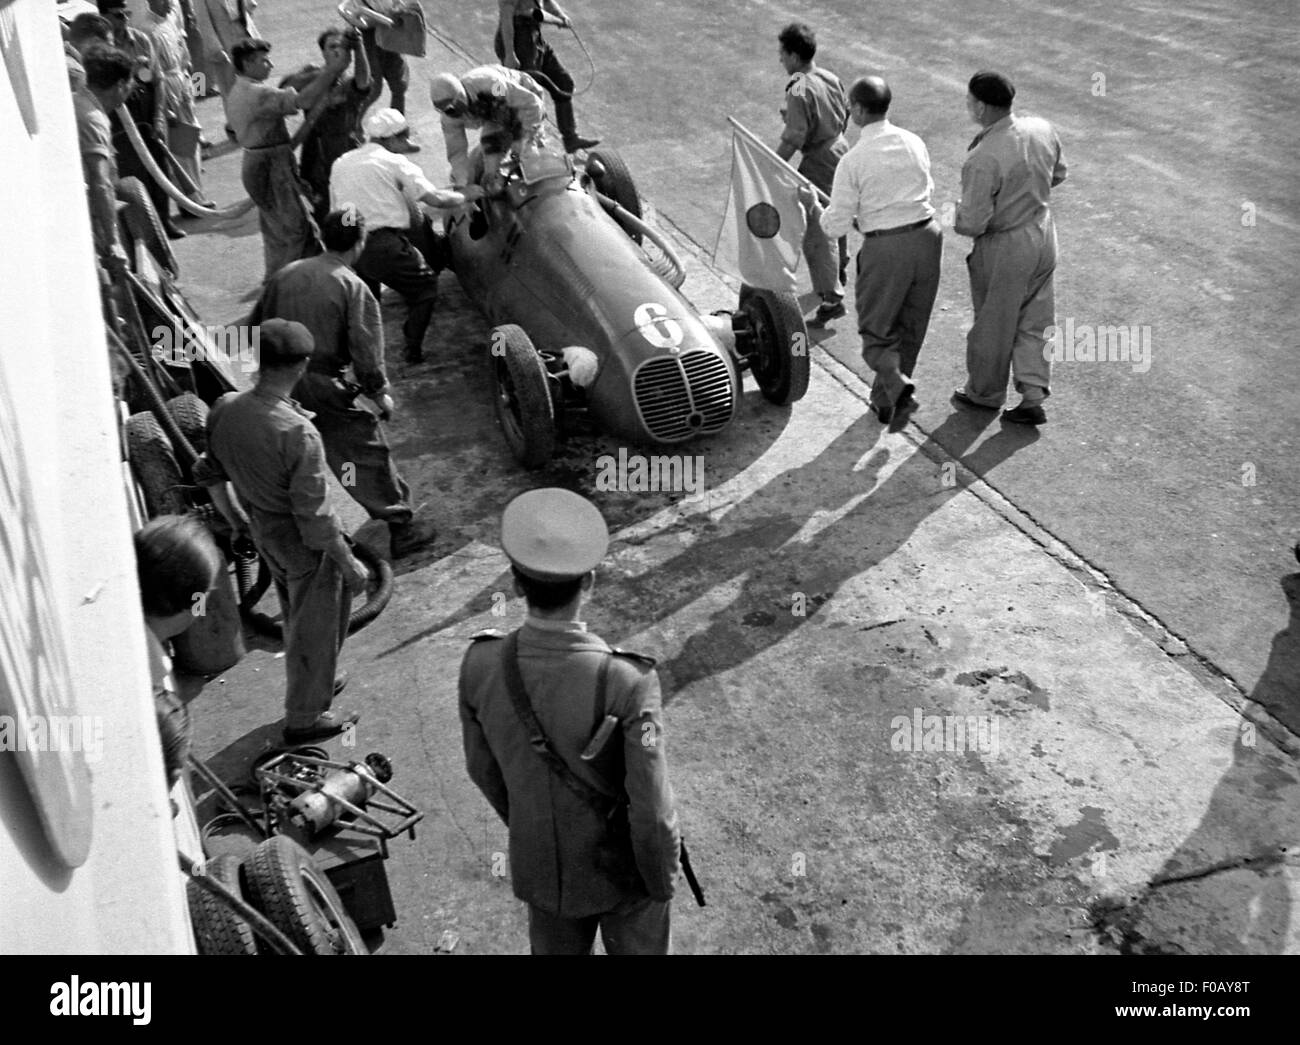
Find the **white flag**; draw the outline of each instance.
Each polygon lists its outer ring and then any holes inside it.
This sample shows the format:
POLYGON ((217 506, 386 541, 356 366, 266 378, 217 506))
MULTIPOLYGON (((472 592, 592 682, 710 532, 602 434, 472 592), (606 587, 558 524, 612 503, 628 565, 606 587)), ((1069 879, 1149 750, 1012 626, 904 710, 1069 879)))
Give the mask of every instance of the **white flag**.
POLYGON ((715 262, 753 287, 793 293, 797 290, 796 272, 800 263, 807 218, 797 196, 802 180, 792 169, 733 129, 733 152, 731 188, 714 252, 715 262))

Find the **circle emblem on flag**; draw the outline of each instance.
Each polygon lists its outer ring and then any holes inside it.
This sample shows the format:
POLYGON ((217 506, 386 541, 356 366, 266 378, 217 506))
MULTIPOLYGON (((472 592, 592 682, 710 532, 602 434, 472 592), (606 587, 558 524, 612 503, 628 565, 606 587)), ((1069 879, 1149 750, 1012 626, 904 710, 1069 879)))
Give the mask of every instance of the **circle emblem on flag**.
POLYGON ((781 222, 779 211, 772 205, 766 202, 760 202, 750 207, 746 212, 746 223, 751 233, 760 238, 772 238, 776 236, 780 228, 781 222))

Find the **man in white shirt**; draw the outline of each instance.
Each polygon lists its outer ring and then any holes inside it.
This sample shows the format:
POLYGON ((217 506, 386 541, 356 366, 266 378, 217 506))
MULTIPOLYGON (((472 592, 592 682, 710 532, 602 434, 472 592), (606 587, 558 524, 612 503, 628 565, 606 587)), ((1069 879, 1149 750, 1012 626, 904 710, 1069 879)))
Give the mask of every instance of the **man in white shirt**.
POLYGON ((437 273, 420 247, 435 235, 419 214, 416 204, 445 209, 456 209, 483 197, 482 187, 471 186, 459 191, 437 189, 414 162, 401 155, 409 133, 407 119, 395 109, 381 109, 366 118, 363 128, 370 141, 336 159, 330 174, 331 209, 353 210, 363 218, 368 232, 365 248, 354 268, 378 299, 382 283, 401 293, 408 307, 408 317, 403 327, 405 362, 413 364, 423 361, 423 340, 433 314, 436 300, 437 273))
POLYGON ((856 262, 856 306, 864 359, 875 373, 870 404, 880 421, 898 429, 915 408, 912 374, 929 323, 940 276, 942 236, 931 202, 933 188, 928 151, 919 136, 890 123, 886 115, 893 95, 884 79, 873 76, 856 80, 849 94, 851 120, 863 129, 858 141, 841 160, 835 173, 829 206, 820 214, 814 199, 810 214, 832 240, 856 227, 865 237, 856 262))

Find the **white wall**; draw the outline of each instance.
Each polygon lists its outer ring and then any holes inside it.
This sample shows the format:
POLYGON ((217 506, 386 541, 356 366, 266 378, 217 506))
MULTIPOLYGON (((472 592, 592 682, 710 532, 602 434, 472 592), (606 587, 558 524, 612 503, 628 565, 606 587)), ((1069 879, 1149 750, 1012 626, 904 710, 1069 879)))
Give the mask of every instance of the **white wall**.
MULTIPOLYGON (((74 870, 61 865, 49 848, 12 753, 0 753, 0 952, 193 953, 154 718, 107 357, 74 121, 57 23, 49 0, 0 0, 0 39, 5 22, 16 31, 21 63, 11 42, 0 68, 0 214, 6 246, 0 253, 0 379, 19 445, 0 448, 28 477, 30 517, 9 508, 0 525, 0 596, 15 602, 13 565, 29 555, 42 556, 50 579, 49 620, 37 629, 49 649, 65 648, 71 693, 61 695, 82 715, 103 718, 103 756, 90 766, 92 838, 88 859, 74 870), (37 132, 30 134, 19 108, 13 70, 25 66, 36 104, 37 132)), ((24 623, 0 616, 0 639, 8 640, 11 659, 32 651, 12 648, 24 623)), ((0 671, 0 686, 14 686, 15 673, 0 671)), ((32 693, 9 693, 10 699, 30 700, 32 693)))

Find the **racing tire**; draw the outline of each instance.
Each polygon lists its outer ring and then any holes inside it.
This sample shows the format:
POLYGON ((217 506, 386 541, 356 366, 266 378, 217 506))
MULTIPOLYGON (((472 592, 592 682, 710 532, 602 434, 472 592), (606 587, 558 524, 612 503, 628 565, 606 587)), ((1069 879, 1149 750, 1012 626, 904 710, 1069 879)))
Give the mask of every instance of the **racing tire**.
POLYGON ((141 488, 150 517, 168 514, 184 514, 186 506, 182 491, 187 483, 168 438, 153 412, 144 411, 130 416, 125 424, 128 459, 135 477, 141 488))
POLYGON ((118 200, 125 204, 121 211, 122 221, 133 241, 144 246, 161 266, 174 277, 179 277, 179 266, 169 241, 163 230, 161 221, 143 184, 137 177, 126 177, 119 181, 116 194, 118 200))
MULTIPOLYGON (((587 160, 588 170, 594 162, 603 167, 603 173, 598 176, 593 173, 591 177, 597 191, 613 200, 638 219, 643 218, 639 194, 629 169, 625 162, 617 152, 608 149, 602 150, 589 150, 587 160)), ((642 243, 642 233, 638 230, 621 226, 638 246, 642 243)))
POLYGON ((807 328, 797 302, 791 294, 745 286, 741 291, 740 308, 748 317, 753 337, 753 353, 750 357, 750 369, 764 397, 777 405, 786 405, 799 401, 806 393, 810 377, 810 354, 807 328))
POLYGON ((244 862, 250 902, 307 955, 365 955, 369 953, 359 931, 335 889, 309 852, 294 840, 284 835, 274 835, 259 844, 244 862))
MULTIPOLYGON (((237 563, 236 571, 240 594, 239 611, 241 619, 255 634, 280 644, 284 641, 283 623, 254 608, 271 585, 272 577, 270 570, 263 560, 257 557, 258 569, 256 580, 249 582, 249 569, 237 563)), ((355 557, 369 568, 372 580, 365 605, 352 611, 348 625, 348 635, 355 633, 373 621, 386 607, 393 594, 393 567, 364 544, 356 543, 350 546, 355 557)))
POLYGON ((526 332, 516 324, 496 326, 492 332, 488 358, 492 372, 496 414, 511 452, 524 468, 535 469, 547 464, 553 456, 557 439, 557 426, 547 370, 526 332))
POLYGON ((206 403, 194 393, 186 392, 167 401, 165 405, 167 414, 185 438, 199 455, 206 450, 206 429, 209 409, 206 403))
MULTIPOLYGON (((229 905, 191 881, 186 882, 187 899, 193 929, 199 953, 205 955, 255 955, 259 953, 256 936, 249 922, 232 910, 229 905)), ((243 895, 240 880, 241 857, 227 852, 207 862, 203 871, 238 895, 243 895)))

